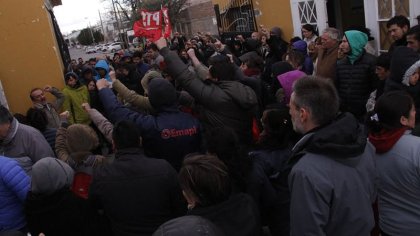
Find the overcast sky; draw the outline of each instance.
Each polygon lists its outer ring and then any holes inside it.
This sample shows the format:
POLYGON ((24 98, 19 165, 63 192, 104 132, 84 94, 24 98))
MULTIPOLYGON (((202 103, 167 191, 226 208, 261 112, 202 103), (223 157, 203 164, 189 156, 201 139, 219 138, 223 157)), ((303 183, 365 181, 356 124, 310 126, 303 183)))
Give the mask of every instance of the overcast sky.
POLYGON ((98 10, 101 10, 102 20, 104 20, 104 14, 106 9, 110 6, 111 0, 107 1, 101 0, 62 0, 62 5, 54 7, 53 10, 58 23, 63 34, 67 34, 74 30, 82 29, 88 26, 89 22, 92 26, 99 22, 99 15, 98 10))

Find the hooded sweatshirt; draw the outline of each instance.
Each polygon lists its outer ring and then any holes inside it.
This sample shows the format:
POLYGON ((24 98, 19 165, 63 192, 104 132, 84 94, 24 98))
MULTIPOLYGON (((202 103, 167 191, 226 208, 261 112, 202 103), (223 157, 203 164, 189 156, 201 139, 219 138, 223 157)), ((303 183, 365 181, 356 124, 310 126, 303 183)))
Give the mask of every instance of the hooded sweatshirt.
POLYGON ((32 176, 31 191, 36 194, 45 194, 49 195, 64 188, 70 188, 73 181, 73 177, 74 173, 72 169, 69 165, 62 161, 51 157, 47 157, 42 159, 33 165, 32 170, 32 176))
POLYGON ((103 219, 98 216, 98 215, 88 202, 75 196, 70 190, 74 173, 71 167, 64 162, 54 158, 47 157, 36 163, 33 168, 31 192, 29 192, 25 205, 25 210, 28 230, 33 235, 38 235, 43 232, 46 235, 79 235, 83 236, 94 235, 109 235, 110 230, 103 219))
POLYGON ((147 115, 143 113, 133 111, 124 106, 117 101, 116 97, 110 89, 102 89, 98 92, 104 105, 105 110, 111 122, 115 123, 122 120, 129 120, 135 123, 141 132, 144 150, 146 155, 150 157, 161 158, 166 160, 177 170, 181 168, 182 161, 186 154, 199 151, 201 139, 201 126, 198 120, 189 114, 180 111, 177 107, 177 101, 175 89, 167 80, 160 78, 155 78, 150 81, 149 86, 149 100, 154 109, 157 113, 154 115, 147 115))
POLYGON ((181 216, 183 217, 176 218, 169 221, 160 226, 154 233, 153 236, 183 236, 187 235, 192 236, 226 236, 222 232, 218 227, 208 220, 202 217, 198 216, 181 216))
POLYGON ((347 112, 339 115, 331 122, 315 129, 304 136, 295 146, 292 151, 292 156, 289 160, 289 164, 293 166, 288 177, 290 196, 290 214, 291 235, 369 235, 374 223, 372 204, 375 199, 375 180, 376 176, 374 160, 374 148, 370 145, 366 145, 367 139, 363 129, 352 115, 347 112))
POLYGON ((355 30, 345 31, 345 35, 348 41, 351 50, 348 55, 351 64, 355 64, 353 63, 363 54, 365 45, 366 45, 368 41, 368 37, 365 33, 355 30))
MULTIPOLYGON (((100 68, 104 69, 106 72, 104 79, 105 79, 109 82, 112 83, 112 81, 109 75, 109 67, 108 63, 104 60, 100 60, 96 63, 95 68, 95 69, 100 68)), ((96 80, 98 80, 102 79, 100 75, 98 74, 100 73, 97 73, 96 78, 96 80)))
POLYGON ((158 111, 165 107, 175 107, 177 103, 177 98, 176 91, 174 87, 168 80, 161 78, 154 78, 149 82, 148 87, 149 95, 148 93, 149 100, 153 108, 158 111))
POLYGON ((284 93, 284 104, 287 105, 289 104, 291 95, 293 90, 293 83, 297 80, 302 78, 306 76, 307 75, 303 72, 299 70, 292 70, 294 71, 287 72, 278 76, 277 78, 283 89, 284 93))
POLYGON ((62 92, 65 96, 63 107, 63 111, 70 111, 69 123, 72 124, 77 123, 86 124, 90 124, 90 119, 88 115, 82 107, 82 103, 90 102, 89 92, 86 86, 80 84, 78 76, 71 72, 65 75, 66 84, 71 75, 77 79, 77 83, 75 87, 73 87, 66 85, 62 92))
POLYGON ((411 76, 415 73, 417 72, 417 71, 420 67, 420 59, 411 66, 407 69, 404 75, 402 83, 407 86, 411 86, 409 81, 411 76))
POLYGON ((32 165, 36 162, 47 156, 56 156, 48 143, 40 132, 34 128, 20 123, 14 118, 11 123, 9 130, 5 138, 0 141, 0 153, 13 159, 17 161, 24 170, 30 175, 31 171, 32 165))

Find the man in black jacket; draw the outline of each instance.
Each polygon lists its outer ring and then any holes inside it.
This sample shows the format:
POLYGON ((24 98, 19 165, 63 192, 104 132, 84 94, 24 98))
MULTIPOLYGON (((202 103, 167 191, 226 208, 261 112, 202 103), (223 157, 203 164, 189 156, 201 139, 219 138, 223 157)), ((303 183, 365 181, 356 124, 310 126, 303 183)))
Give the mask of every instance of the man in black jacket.
POLYGON ((373 91, 376 80, 375 72, 376 64, 376 57, 366 52, 364 48, 368 40, 368 36, 364 33, 356 30, 345 31, 342 42, 338 48, 347 56, 337 61, 336 72, 336 85, 340 99, 340 110, 343 112, 351 112, 359 121, 363 121, 366 110, 365 106, 371 92, 373 91))
POLYGON ((407 45, 406 34, 407 32, 410 28, 410 23, 406 16, 400 15, 397 16, 395 16, 388 21, 387 24, 388 31, 394 41, 390 47, 388 52, 390 53, 398 46, 405 46, 407 45))
POLYGON ((258 107, 258 101, 255 92, 249 87, 235 80, 235 67, 229 62, 228 58, 222 55, 211 57, 209 71, 210 79, 205 81, 195 78, 195 74, 189 71, 187 67, 182 61, 176 53, 170 51, 164 38, 160 38, 156 43, 162 56, 164 56, 166 66, 169 73, 180 85, 184 89, 194 98, 200 113, 200 119, 205 131, 215 127, 227 126, 233 129, 237 134, 241 144, 248 145, 252 143, 252 120, 258 107))
POLYGON ((95 171, 90 190, 89 198, 96 208, 104 210, 106 216, 110 219, 112 228, 114 235, 125 235, 129 236, 150 235, 163 223, 173 218, 184 215, 186 207, 184 204, 180 187, 177 180, 177 174, 170 164, 164 160, 146 157, 140 148, 140 135, 136 125, 128 121, 121 121, 115 125, 113 132, 113 145, 116 150, 115 161, 111 164, 105 165, 99 168, 95 171))

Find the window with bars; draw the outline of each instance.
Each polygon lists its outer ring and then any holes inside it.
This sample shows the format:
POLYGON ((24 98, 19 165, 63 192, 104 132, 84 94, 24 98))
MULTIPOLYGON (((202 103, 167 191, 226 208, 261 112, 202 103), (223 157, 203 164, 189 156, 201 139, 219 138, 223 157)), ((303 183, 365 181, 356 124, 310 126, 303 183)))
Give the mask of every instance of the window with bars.
POLYGON ((251 1, 247 0, 234 0, 230 1, 229 5, 222 9, 220 13, 221 30, 224 32, 252 32, 257 30, 255 19, 253 5, 252 7, 251 1))
POLYGON ((316 5, 314 0, 309 0, 311 1, 305 1, 299 2, 298 6, 299 14, 300 21, 301 25, 310 24, 314 26, 317 31, 317 18, 316 5))
POLYGON ((391 37, 390 37, 388 33, 388 29, 386 25, 389 19, 396 15, 403 15, 410 19, 410 0, 377 0, 377 14, 379 34, 380 51, 387 51, 391 45, 393 41, 391 37))

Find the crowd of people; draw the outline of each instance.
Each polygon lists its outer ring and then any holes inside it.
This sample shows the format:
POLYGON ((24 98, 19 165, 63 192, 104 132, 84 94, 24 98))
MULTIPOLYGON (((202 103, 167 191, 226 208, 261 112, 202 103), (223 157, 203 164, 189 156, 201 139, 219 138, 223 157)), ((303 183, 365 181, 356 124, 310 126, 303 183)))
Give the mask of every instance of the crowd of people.
POLYGON ((372 38, 367 28, 353 27, 342 32, 334 28, 326 28, 319 36, 314 25, 302 25, 302 36, 286 41, 279 27, 261 28, 247 37, 241 34, 223 42, 211 34, 199 34, 189 39, 176 32, 171 40, 159 39, 132 53, 119 51, 111 58, 74 59, 64 73, 65 87, 61 90, 48 85, 30 90, 29 97, 33 104, 26 114, 11 114, 5 106, 0 107, 0 235, 144 235, 274 235, 418 235, 420 231, 420 132, 416 110, 420 105, 420 24, 412 27, 405 16, 395 16, 386 23, 393 42, 389 51, 378 56, 369 43, 372 38), (48 101, 46 93, 52 94, 54 100, 48 101))

